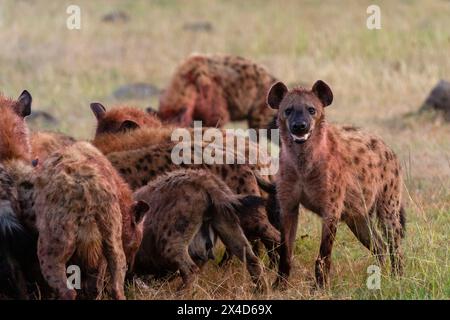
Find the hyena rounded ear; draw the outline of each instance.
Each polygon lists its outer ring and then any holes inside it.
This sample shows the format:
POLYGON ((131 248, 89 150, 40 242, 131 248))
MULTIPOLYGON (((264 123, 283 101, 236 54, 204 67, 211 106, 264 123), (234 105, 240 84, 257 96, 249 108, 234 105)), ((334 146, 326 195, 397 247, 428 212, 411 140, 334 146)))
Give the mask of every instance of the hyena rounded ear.
POLYGON ((319 99, 322 103, 324 107, 325 107, 331 104, 333 100, 333 94, 330 88, 324 81, 320 80, 318 80, 313 86, 312 91, 319 99))
POLYGON ((146 213, 150 208, 147 202, 143 201, 144 200, 139 200, 134 203, 134 218, 136 223, 139 224, 142 220, 146 213))
POLYGON ((131 120, 126 120, 122 122, 120 128, 118 129, 122 132, 125 132, 130 130, 134 130, 140 128, 139 124, 131 120))
POLYGON ((31 110, 32 98, 31 94, 26 90, 24 90, 19 97, 14 107, 15 111, 19 116, 24 117, 25 117, 31 114, 31 110))
POLYGON ((288 89, 285 84, 281 82, 277 82, 271 87, 267 96, 267 104, 273 109, 278 109, 284 97, 287 93, 288 89))
POLYGON ((96 118, 98 120, 102 119, 106 113, 106 109, 101 103, 95 102, 90 104, 90 107, 96 118))

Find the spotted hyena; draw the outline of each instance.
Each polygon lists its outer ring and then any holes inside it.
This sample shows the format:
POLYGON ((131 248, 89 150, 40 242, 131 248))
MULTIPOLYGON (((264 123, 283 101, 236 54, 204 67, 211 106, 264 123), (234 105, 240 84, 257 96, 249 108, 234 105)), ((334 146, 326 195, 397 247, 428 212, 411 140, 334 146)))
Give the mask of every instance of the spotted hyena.
POLYGON ((124 281, 127 264, 132 262, 142 239, 142 215, 149 208, 144 202, 134 202, 131 191, 105 157, 97 149, 87 142, 80 142, 55 152, 43 163, 37 167, 36 172, 34 210, 36 214, 36 224, 39 232, 38 245, 38 255, 42 272, 49 285, 56 290, 60 299, 75 299, 76 291, 67 286, 66 266, 71 264, 80 266, 84 293, 87 298, 96 298, 102 288, 105 275, 109 275, 109 287, 112 297, 116 299, 124 299, 124 281))
POLYGON ((31 156, 32 160, 38 159, 42 163, 50 154, 59 149, 70 145, 75 143, 75 139, 71 137, 61 133, 45 131, 38 131, 36 132, 32 132, 30 137, 31 149, 31 156))
POLYGON ((388 241, 393 272, 398 273, 402 271, 401 239, 404 234, 405 213, 401 203, 402 181, 400 164, 394 152, 379 138, 351 127, 339 127, 328 123, 325 119, 324 108, 332 103, 333 93, 326 83, 318 80, 311 89, 297 88, 290 91, 280 82, 273 85, 268 94, 268 105, 278 110, 278 124, 282 141, 282 148, 280 158, 280 170, 277 179, 278 198, 281 207, 282 229, 282 244, 280 252, 280 259, 278 284, 290 274, 293 245, 296 235, 299 204, 321 216, 323 223, 320 250, 316 263, 315 271, 317 285, 322 286, 327 282, 331 261, 331 253, 338 222, 342 220, 346 223, 358 239, 382 261, 386 247, 372 220, 376 218, 388 241))
MULTIPOLYGON (((201 168, 210 171, 224 181, 235 193, 248 195, 261 196, 260 187, 270 191, 270 185, 254 172, 250 166, 237 164, 177 164, 172 161, 172 151, 176 143, 172 142, 160 143, 154 145, 150 142, 159 134, 164 134, 162 130, 153 130, 146 128, 130 131, 125 134, 117 135, 102 135, 95 138, 93 142, 107 157, 133 190, 143 186, 160 175, 172 171, 182 169, 196 169, 201 168)), ((258 208, 244 215, 239 215, 241 226, 249 240, 254 241, 261 240, 270 254, 272 262, 277 260, 277 253, 273 250, 279 245, 280 237, 279 231, 271 224, 264 208, 258 208)), ((195 144, 190 146, 192 157, 195 153, 195 144)))
POLYGON ((202 248, 202 245, 214 245, 215 232, 223 243, 238 257, 247 264, 247 268, 252 278, 260 291, 265 288, 260 261, 254 254, 239 224, 238 213, 244 214, 260 204, 261 198, 244 195, 239 196, 233 193, 230 189, 220 178, 205 170, 177 170, 161 176, 135 192, 135 199, 144 201, 150 204, 150 210, 146 215, 144 226, 144 235, 142 244, 137 254, 135 266, 138 273, 147 273, 164 274, 168 271, 180 271, 183 282, 182 289, 190 288, 200 267, 204 264, 206 256, 212 248, 207 246, 202 248), (204 239, 195 239, 201 234, 204 239))
POLYGON ((24 119, 26 116, 30 115, 31 111, 32 98, 29 92, 24 90, 17 100, 13 100, 0 95, 0 161, 19 159, 18 160, 30 161, 31 150, 29 138, 29 130, 24 119))
POLYGON ((276 80, 267 70, 251 61, 238 56, 222 55, 195 55, 190 57, 179 66, 172 78, 168 87, 160 98, 160 103, 158 114, 163 120, 183 126, 190 126, 193 120, 202 120, 204 126, 213 127, 222 126, 231 120, 247 120, 250 128, 266 128, 276 113, 267 107, 265 97, 267 91, 276 80))

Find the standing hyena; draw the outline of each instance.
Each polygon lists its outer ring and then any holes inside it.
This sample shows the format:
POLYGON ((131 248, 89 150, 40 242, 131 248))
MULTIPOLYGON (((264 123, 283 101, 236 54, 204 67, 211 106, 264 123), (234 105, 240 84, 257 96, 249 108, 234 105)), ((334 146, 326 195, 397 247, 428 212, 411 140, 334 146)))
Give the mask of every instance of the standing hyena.
POLYGON ((261 204, 261 198, 251 196, 234 194, 223 181, 208 171, 202 170, 178 170, 161 176, 135 192, 135 199, 147 202, 150 206, 150 210, 146 215, 144 226, 144 237, 136 258, 135 269, 137 273, 145 273, 162 274, 179 270, 183 281, 182 289, 189 289, 195 279, 196 274, 205 261, 205 255, 209 255, 208 251, 213 249, 208 245, 214 245, 215 239, 214 234, 209 233, 209 227, 236 256, 247 264, 247 268, 259 291, 265 290, 261 263, 254 253, 239 224, 237 213, 243 214, 261 204), (202 235, 207 241, 202 241, 198 235, 202 235))
POLYGON ((314 85, 311 91, 299 87, 289 92, 284 83, 278 82, 270 89, 267 99, 269 106, 278 110, 278 124, 282 141, 279 176, 277 178, 278 199, 281 207, 282 231, 278 284, 290 274, 292 253, 297 227, 299 203, 323 218, 322 237, 320 250, 315 269, 317 285, 322 286, 327 282, 331 261, 331 253, 338 222, 342 219, 361 242, 382 260, 385 249, 385 244, 375 228, 372 217, 376 217, 388 240, 393 272, 402 272, 401 239, 404 234, 405 217, 401 199, 402 181, 399 163, 393 151, 379 138, 362 132, 352 127, 338 127, 325 122, 324 108, 332 103, 333 97, 331 90, 325 83, 319 80, 314 85))
POLYGON ((203 120, 203 125, 211 127, 222 126, 231 120, 247 120, 250 128, 266 128, 277 113, 267 107, 265 98, 267 91, 276 80, 266 69, 242 57, 225 55, 195 55, 190 57, 178 67, 168 87, 161 97, 158 115, 164 120, 184 126, 190 126, 193 120, 203 120))
POLYGON ((110 291, 114 299, 124 299, 124 281, 127 264, 132 262, 142 239, 142 217, 149 207, 143 202, 134 202, 131 191, 125 182, 121 179, 107 159, 93 146, 85 142, 80 142, 55 152, 43 163, 38 166, 36 174, 35 191, 35 202, 36 224, 39 232, 38 247, 38 255, 43 274, 50 286, 57 290, 58 297, 64 299, 75 299, 76 291, 67 285, 66 265, 73 264, 80 266, 83 291, 88 298, 97 297, 101 291, 107 270, 110 277, 110 291))

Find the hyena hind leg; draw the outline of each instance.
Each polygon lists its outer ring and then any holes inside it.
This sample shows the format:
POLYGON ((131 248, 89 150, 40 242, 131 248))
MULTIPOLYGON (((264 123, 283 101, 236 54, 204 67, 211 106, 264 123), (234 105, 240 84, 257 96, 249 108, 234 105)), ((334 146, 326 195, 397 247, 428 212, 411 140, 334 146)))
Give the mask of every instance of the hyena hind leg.
POLYGON ((122 244, 122 240, 119 233, 111 233, 107 234, 103 233, 103 252, 107 262, 107 269, 110 275, 110 293, 113 299, 118 300, 124 300, 125 298, 124 290, 125 276, 127 266, 126 263, 126 258, 123 249, 122 244))
POLYGON ((263 276, 263 269, 260 261, 253 252, 250 244, 246 238, 238 222, 236 221, 231 221, 221 214, 217 214, 213 220, 212 224, 226 248, 230 250, 232 254, 236 256, 247 265, 247 269, 253 281, 256 285, 258 291, 262 292, 266 290, 266 285, 263 276))
POLYGON ((387 251, 387 247, 375 225, 369 217, 352 217, 344 220, 352 232, 361 243, 368 249, 369 249, 376 258, 379 264, 382 266, 385 264, 385 255, 387 251))
POLYGON ((57 291, 58 299, 69 300, 75 300, 77 295, 75 289, 69 289, 67 281, 66 264, 76 251, 76 241, 74 233, 68 233, 66 238, 62 239, 51 232, 43 232, 39 235, 38 244, 38 255, 42 273, 49 286, 57 291), (56 248, 56 244, 62 244, 56 248))
POLYGON ((403 255, 401 245, 402 238, 404 237, 405 229, 404 225, 405 217, 405 213, 403 207, 398 208, 394 208, 387 206, 380 206, 378 214, 379 214, 379 224, 383 231, 385 237, 388 243, 391 263, 391 269, 393 275, 402 275, 403 271, 403 255))
POLYGON ((178 291, 187 291, 191 290, 194 283, 200 270, 199 268, 192 259, 189 254, 185 249, 174 255, 174 262, 180 272, 183 283, 179 286, 178 291))

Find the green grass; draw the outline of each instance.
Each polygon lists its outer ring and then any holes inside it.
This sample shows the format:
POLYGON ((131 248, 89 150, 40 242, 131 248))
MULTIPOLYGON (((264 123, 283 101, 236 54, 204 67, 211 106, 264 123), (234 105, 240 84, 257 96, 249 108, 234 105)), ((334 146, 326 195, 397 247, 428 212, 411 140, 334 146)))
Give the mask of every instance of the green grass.
MULTIPOLYGON (((366 9, 371 1, 282 1, 175 1, 77 1, 82 11, 82 30, 70 31, 65 27, 66 7, 74 1, 7 1, 0 2, 0 41, 3 45, 0 51, 0 91, 15 98, 25 87, 33 94, 35 109, 46 110, 59 118, 59 125, 49 129, 59 130, 81 139, 92 138, 95 121, 89 109, 90 101, 100 101, 106 104, 131 103, 139 107, 157 106, 157 101, 116 101, 111 94, 120 85, 135 82, 149 82, 163 89, 178 63, 193 52, 211 53, 218 52, 243 55, 265 65, 277 76, 288 84, 301 84, 309 86, 317 79, 323 79, 332 86, 336 100, 326 113, 331 121, 356 125, 381 135, 398 154, 404 166, 408 229, 404 244, 406 267, 404 277, 392 279, 384 268, 380 291, 366 289, 367 267, 376 261, 355 239, 344 225, 340 226, 333 254, 333 269, 331 287, 322 291, 311 291, 314 263, 318 250, 320 235, 320 221, 309 212, 302 211, 295 253, 295 265, 289 290, 282 292, 273 291, 262 297, 251 294, 249 278, 241 263, 234 261, 230 267, 221 269, 210 263, 203 271, 193 293, 180 298, 226 298, 321 299, 325 298, 352 299, 450 299, 449 234, 450 230, 450 126, 431 113, 418 115, 416 112, 437 80, 450 76, 450 7, 448 1, 378 1, 382 14, 382 30, 372 31, 366 29, 366 9), (102 15, 117 9, 125 11, 131 18, 127 23, 108 24, 101 21, 102 15), (184 22, 209 21, 213 26, 212 33, 194 33, 182 29, 184 22)), ((179 281, 157 281, 147 280, 148 289, 137 284, 128 289, 128 296, 134 298, 178 298, 174 291, 179 281)), ((267 270, 267 279, 273 280, 274 272, 267 270)))

